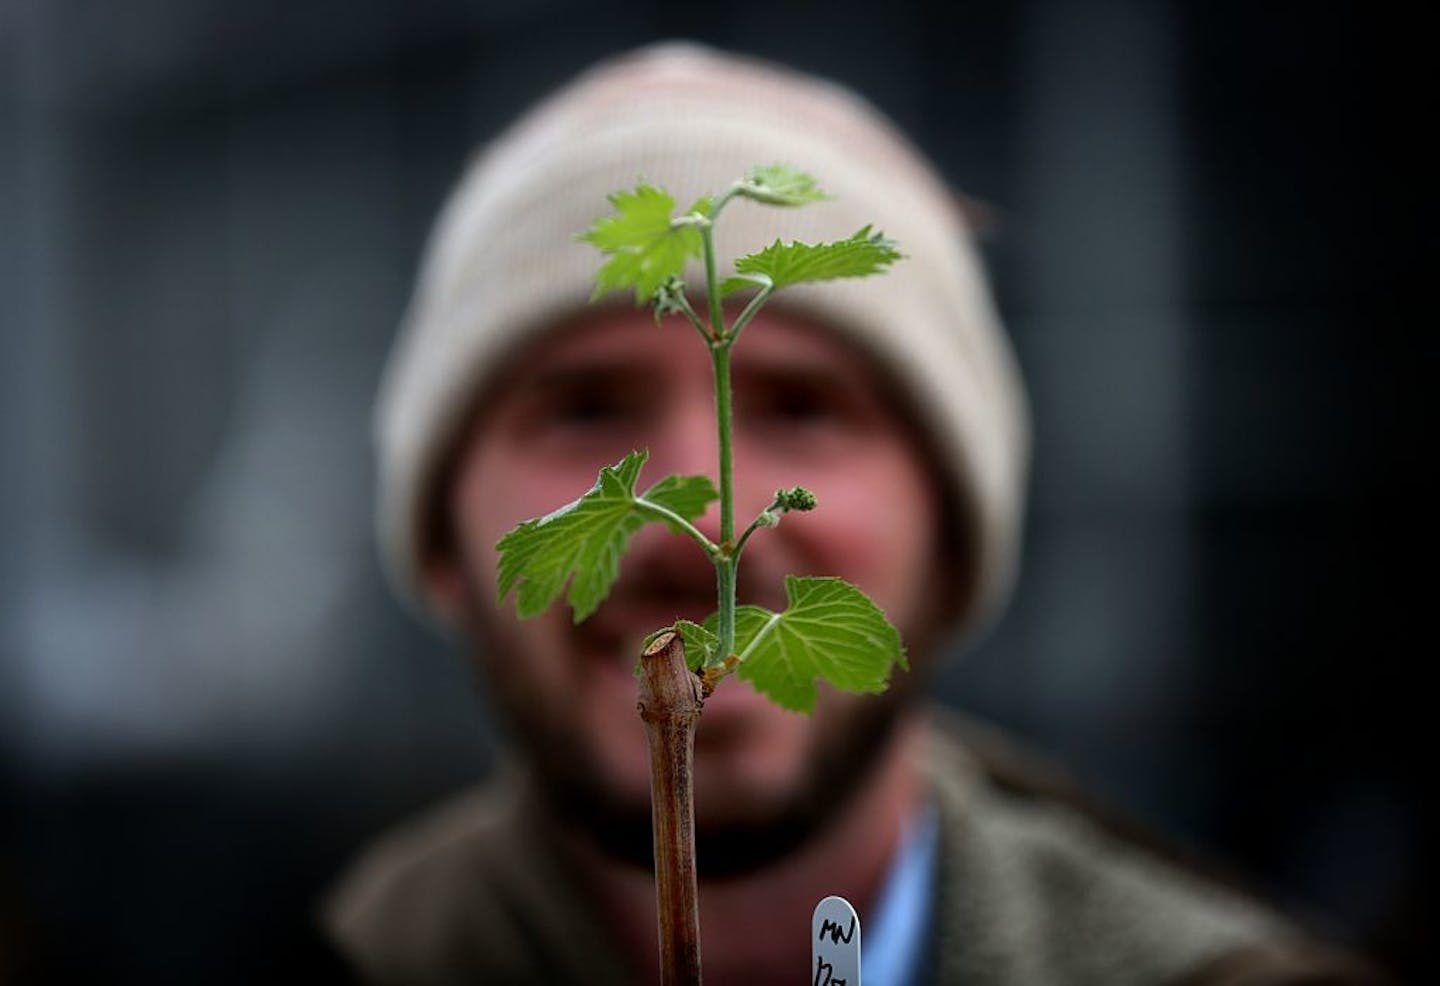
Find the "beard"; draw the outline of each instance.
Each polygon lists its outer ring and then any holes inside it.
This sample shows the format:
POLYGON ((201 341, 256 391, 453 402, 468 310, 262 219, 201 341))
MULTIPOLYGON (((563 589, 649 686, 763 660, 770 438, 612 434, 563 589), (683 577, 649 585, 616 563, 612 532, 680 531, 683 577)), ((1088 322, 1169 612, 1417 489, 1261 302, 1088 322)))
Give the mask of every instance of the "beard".
MULTIPOLYGON (((697 876, 702 879, 739 876, 771 865, 823 833, 831 822, 845 813, 851 800, 869 778, 893 736, 899 717, 893 702, 865 702, 834 743, 820 744, 811 752, 806 768, 786 795, 749 811, 730 811, 720 818, 708 811, 702 795, 697 791, 695 831, 697 876)), ((646 869, 653 866, 652 806, 616 797, 614 789, 604 785, 601 770, 573 758, 549 769, 537 768, 542 793, 561 817, 573 820, 598 847, 612 857, 646 869)))
MULTIPOLYGON (((707 731, 703 714, 697 732, 695 764, 696 870, 700 879, 738 876, 774 864, 824 832, 833 820, 843 815, 886 754, 913 693, 915 676, 902 674, 885 694, 843 704, 843 711, 814 726, 801 771, 781 793, 761 799, 707 792, 705 760, 722 756, 725 743, 740 738, 707 731)), ((484 670, 492 705, 530 772, 547 818, 580 835, 610 857, 641 868, 653 868, 652 808, 648 797, 639 798, 616 783, 566 707, 585 698, 578 693, 565 700, 547 691, 535 678, 493 657, 521 650, 502 628, 506 616, 487 606, 472 580, 468 590, 464 621, 474 663, 484 670)), ((741 687, 737 680, 720 687, 741 687)))

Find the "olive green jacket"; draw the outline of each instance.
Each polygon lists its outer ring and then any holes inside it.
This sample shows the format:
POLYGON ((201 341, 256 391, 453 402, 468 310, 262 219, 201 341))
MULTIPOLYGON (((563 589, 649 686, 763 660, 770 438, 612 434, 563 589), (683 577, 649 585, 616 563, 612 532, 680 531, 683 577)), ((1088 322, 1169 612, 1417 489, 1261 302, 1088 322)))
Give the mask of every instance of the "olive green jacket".
MULTIPOLYGON (((1064 776, 976 723, 947 718, 933 732, 923 767, 940 817, 939 867, 926 968, 929 983, 971 986, 1036 986, 1040 984, 1260 986, 1381 983, 1383 978, 1356 959, 1307 940, 1284 920, 1091 802, 1064 776)), ((584 983, 626 986, 634 980, 595 920, 583 889, 549 842, 522 784, 511 779, 466 794, 379 843, 352 870, 328 902, 323 920, 334 943, 370 983, 396 985, 584 983)))

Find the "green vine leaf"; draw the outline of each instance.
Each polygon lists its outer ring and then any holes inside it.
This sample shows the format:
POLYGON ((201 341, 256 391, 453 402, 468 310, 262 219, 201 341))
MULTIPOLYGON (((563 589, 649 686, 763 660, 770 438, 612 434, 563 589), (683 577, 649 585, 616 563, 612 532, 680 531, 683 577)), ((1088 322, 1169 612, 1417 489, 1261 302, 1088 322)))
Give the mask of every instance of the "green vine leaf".
POLYGON ((809 174, 789 165, 778 163, 773 165, 752 167, 735 188, 739 194, 756 201, 771 205, 794 207, 825 200, 830 197, 819 188, 815 178, 809 174))
POLYGON ((721 663, 716 656, 718 652, 718 637, 706 627, 688 620, 677 619, 674 624, 653 631, 644 638, 640 648, 642 656, 637 658, 633 671, 636 677, 643 675, 643 655, 655 640, 664 634, 674 632, 680 635, 688 669, 699 674, 703 667, 721 663))
POLYGON ((616 290, 634 289, 637 307, 647 304, 670 279, 682 276, 687 260, 701 256, 703 247, 699 226, 706 222, 712 206, 710 198, 699 199, 680 218, 671 218, 675 203, 673 197, 662 189, 641 182, 633 191, 612 193, 608 199, 617 212, 612 215, 599 218, 577 239, 594 245, 610 258, 597 272, 591 301, 616 290))
MULTIPOLYGON (((736 673, 782 707, 809 715, 817 698, 816 679, 822 679, 842 690, 859 693, 878 693, 886 690, 893 664, 909 669, 900 635, 877 605, 856 587, 838 578, 786 576, 787 608, 778 614, 756 606, 740 606, 736 612, 736 650, 741 662, 736 673)), ((706 629, 714 630, 716 616, 707 620, 706 629)))
POLYGON ((686 662, 690 670, 698 672, 703 668, 720 663, 718 652, 719 638, 711 629, 688 620, 676 620, 672 628, 680 634, 686 655, 686 662))
POLYGON ((759 252, 741 258, 735 262, 736 276, 727 279, 721 286, 722 297, 747 288, 751 289, 768 284, 775 289, 798 283, 869 276, 881 272, 903 256, 892 241, 865 226, 847 239, 817 244, 808 244, 796 241, 786 244, 778 240, 759 252))
POLYGON ((569 585, 568 599, 576 624, 584 620, 600 605, 618 576, 620 560, 634 534, 648 521, 664 521, 673 531, 686 532, 686 525, 700 516, 719 494, 710 478, 702 476, 668 476, 637 496, 635 486, 649 452, 633 451, 615 465, 602 468, 594 486, 580 498, 540 518, 525 521, 504 535, 495 545, 499 551, 497 599, 501 604, 514 589, 517 614, 525 619, 542 613, 569 585))

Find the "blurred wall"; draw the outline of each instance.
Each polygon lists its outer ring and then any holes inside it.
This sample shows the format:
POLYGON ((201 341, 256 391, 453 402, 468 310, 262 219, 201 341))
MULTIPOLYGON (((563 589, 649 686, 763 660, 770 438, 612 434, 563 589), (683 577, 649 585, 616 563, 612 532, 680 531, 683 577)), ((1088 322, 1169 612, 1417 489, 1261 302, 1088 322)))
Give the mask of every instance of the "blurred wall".
POLYGON ((735 3, 718 12, 640 2, 342 3, 15 0, 0 9, 0 641, 0 959, 36 981, 248 982, 273 969, 320 968, 306 933, 313 899, 348 854, 377 829, 485 772, 493 733, 460 655, 397 608, 382 584, 371 539, 370 399, 431 218, 471 150, 537 96, 603 53, 679 35, 782 59, 850 83, 895 117, 989 215, 988 261, 1035 403, 1036 450, 1024 573, 1008 618, 942 676, 944 698, 1033 738, 1130 811, 1236 861, 1281 900, 1402 968, 1418 968, 1429 817, 1421 807, 1416 667, 1421 584, 1407 577, 1421 534, 1419 357, 1433 351, 1416 289, 1434 210, 1410 131, 1434 112, 1413 31, 1368 8, 1055 0, 979 4, 735 3))

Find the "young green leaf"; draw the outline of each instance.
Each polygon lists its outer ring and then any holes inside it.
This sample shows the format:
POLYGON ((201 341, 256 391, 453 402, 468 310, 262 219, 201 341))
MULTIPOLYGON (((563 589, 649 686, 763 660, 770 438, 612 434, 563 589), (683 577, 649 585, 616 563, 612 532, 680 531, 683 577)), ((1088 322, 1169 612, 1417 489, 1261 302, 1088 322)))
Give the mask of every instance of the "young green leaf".
POLYGON ((789 165, 778 163, 773 165, 752 167, 744 179, 734 187, 738 193, 753 200, 767 204, 781 206, 799 206, 828 199, 828 195, 818 188, 814 177, 789 165))
POLYGON ((706 627, 688 620, 677 620, 672 628, 680 634, 685 652, 687 666, 693 671, 698 671, 704 667, 718 663, 718 636, 706 627))
MULTIPOLYGON (((756 606, 739 607, 736 614, 736 651, 741 660, 737 674, 784 708, 805 713, 812 712, 817 693, 815 681, 820 678, 847 692, 879 693, 886 689, 893 663, 908 668, 901 637, 876 604, 859 590, 842 579, 786 576, 788 607, 778 614, 756 606)), ((713 616, 706 627, 713 628, 713 616)))
POLYGON ((662 520, 673 530, 685 532, 688 522, 698 518, 719 494, 708 476, 668 476, 638 496, 634 488, 648 452, 634 450, 616 465, 602 468, 593 488, 577 500, 545 516, 519 524, 498 541, 498 599, 501 603, 515 589, 517 615, 527 619, 545 610, 570 583, 568 597, 577 624, 590 615, 608 593, 618 575, 619 562, 633 534, 648 521, 662 520))
MULTIPOLYGON (((678 619, 672 625, 653 631, 644 638, 641 647, 642 654, 662 635, 673 632, 680 635, 687 666, 691 671, 698 673, 705 667, 722 663, 717 656, 719 640, 716 634, 706 627, 688 620, 678 619)), ((639 657, 632 672, 638 677, 643 673, 643 657, 639 657)))
POLYGON ((727 296, 735 291, 769 283, 775 289, 798 283, 867 276, 878 273, 903 256, 893 242, 866 226, 847 239, 817 244, 808 244, 796 241, 784 245, 778 240, 759 252, 742 257, 734 263, 738 276, 727 279, 721 286, 721 294, 727 296))
POLYGON ((687 216, 707 217, 712 204, 708 198, 699 199, 679 220, 672 218, 675 199, 662 189, 641 183, 631 192, 615 192, 608 198, 616 210, 615 214, 599 218, 578 238, 595 246, 611 258, 597 272, 592 301, 614 290, 634 289, 637 306, 647 304, 670 278, 680 277, 689 259, 702 254, 702 238, 695 221, 685 221, 687 216))

